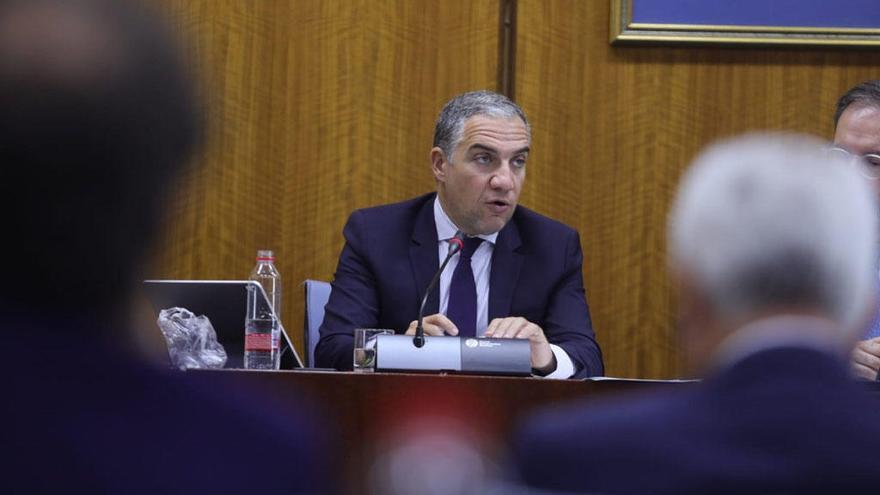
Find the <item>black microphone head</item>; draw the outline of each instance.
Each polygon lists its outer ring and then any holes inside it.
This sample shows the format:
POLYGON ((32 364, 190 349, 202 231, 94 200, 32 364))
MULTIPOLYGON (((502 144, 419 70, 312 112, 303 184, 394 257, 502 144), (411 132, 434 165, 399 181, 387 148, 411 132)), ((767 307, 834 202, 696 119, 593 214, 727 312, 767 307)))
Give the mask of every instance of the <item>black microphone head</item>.
POLYGON ((436 286, 439 281, 441 273, 447 265, 452 256, 463 249, 465 234, 458 230, 453 237, 448 240, 448 252, 445 259, 429 284, 422 299, 422 302, 419 310, 416 330, 413 342, 416 348, 421 348, 425 342, 424 335, 424 330, 422 325, 424 314, 424 309, 429 295, 436 286))

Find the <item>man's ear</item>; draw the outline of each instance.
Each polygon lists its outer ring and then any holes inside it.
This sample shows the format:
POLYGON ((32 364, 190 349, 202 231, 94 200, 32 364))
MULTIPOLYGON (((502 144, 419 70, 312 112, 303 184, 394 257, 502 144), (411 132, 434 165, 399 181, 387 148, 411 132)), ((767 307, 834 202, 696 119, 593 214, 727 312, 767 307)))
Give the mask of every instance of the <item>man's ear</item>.
POLYGON ((437 182, 445 182, 449 163, 443 151, 438 147, 431 148, 430 157, 433 173, 437 182))

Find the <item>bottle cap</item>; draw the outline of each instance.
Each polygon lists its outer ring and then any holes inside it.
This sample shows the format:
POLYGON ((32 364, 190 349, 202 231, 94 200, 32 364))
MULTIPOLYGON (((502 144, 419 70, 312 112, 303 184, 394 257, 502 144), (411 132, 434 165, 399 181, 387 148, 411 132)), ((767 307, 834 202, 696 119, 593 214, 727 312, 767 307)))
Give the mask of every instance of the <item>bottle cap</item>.
POLYGON ((258 250, 256 260, 259 261, 274 261, 275 258, 272 250, 258 250))

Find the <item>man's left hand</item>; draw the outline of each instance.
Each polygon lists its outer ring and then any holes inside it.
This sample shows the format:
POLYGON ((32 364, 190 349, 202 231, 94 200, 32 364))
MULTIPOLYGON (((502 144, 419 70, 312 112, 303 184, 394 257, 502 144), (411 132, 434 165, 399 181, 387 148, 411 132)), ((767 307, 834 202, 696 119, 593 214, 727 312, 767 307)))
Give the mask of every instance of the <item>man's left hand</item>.
POLYGON ((880 370, 880 337, 870 339, 858 342, 852 353, 852 359, 851 363, 854 374, 862 378, 873 381, 878 379, 878 370, 880 370))
POLYGON ((554 371, 557 365, 555 357, 541 327, 521 317, 494 318, 488 326, 484 336, 490 338, 509 338, 530 339, 531 367, 542 374, 548 374, 554 371))

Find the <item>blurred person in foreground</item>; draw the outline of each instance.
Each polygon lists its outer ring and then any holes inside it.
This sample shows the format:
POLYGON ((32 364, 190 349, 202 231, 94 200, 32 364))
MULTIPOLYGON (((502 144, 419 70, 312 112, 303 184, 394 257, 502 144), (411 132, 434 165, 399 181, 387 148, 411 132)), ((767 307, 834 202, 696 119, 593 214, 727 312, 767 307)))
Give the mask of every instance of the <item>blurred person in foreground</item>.
POLYGON ((309 415, 274 410, 249 391, 194 383, 193 375, 157 369, 139 361, 129 344, 129 292, 138 285, 140 270, 160 222, 162 204, 197 143, 200 131, 193 90, 172 39, 157 17, 142 5, 115 0, 31 0, 0 2, 0 209, 5 233, 2 251, 6 276, 0 292, 0 372, 3 376, 0 441, 5 465, 0 490, 5 493, 313 493, 321 491, 321 451, 309 415))
MULTIPOLYGON (((849 90, 838 99, 834 120, 835 128, 833 150, 847 158, 856 159, 860 156, 859 167, 863 176, 869 180, 876 195, 880 198, 880 80, 870 80, 859 84, 849 90)), ((880 299, 876 303, 877 311, 864 336, 856 345, 852 354, 852 367, 855 375, 871 380, 876 380, 880 371, 880 299)), ((877 282, 880 286, 880 274, 877 274, 877 282)), ((873 267, 875 275, 878 267, 873 267)))
POLYGON ((684 348, 694 370, 708 377, 701 383, 649 396, 602 404, 574 405, 546 411, 527 422, 516 438, 516 464, 524 483, 545 489, 613 494, 622 493, 841 493, 874 492, 880 484, 880 400, 848 373, 847 357, 872 313, 876 295, 877 205, 869 186, 847 162, 827 153, 819 141, 794 135, 748 135, 714 145, 698 157, 683 181, 668 224, 671 273, 680 290, 681 329, 684 348))

